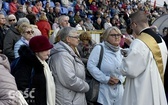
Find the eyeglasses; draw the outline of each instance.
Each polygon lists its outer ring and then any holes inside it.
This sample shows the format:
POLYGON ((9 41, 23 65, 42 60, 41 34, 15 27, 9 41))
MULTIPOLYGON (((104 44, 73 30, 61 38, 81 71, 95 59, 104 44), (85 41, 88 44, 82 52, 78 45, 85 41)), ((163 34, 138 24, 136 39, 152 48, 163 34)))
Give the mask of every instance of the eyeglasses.
POLYGON ((10 19, 9 22, 15 21, 15 19, 10 19))
POLYGON ((121 37, 123 35, 119 34, 110 34, 110 36, 115 37, 121 37))
POLYGON ((29 34, 33 34, 35 32, 31 30, 32 31, 26 31, 25 33, 29 34))
POLYGON ((70 36, 68 37, 79 39, 79 36, 70 36))

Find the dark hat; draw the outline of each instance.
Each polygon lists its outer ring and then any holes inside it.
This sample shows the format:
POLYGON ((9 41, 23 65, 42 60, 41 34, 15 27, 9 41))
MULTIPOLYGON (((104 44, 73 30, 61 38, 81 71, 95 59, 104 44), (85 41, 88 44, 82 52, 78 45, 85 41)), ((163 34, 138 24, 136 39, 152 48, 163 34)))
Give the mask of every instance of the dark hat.
POLYGON ((53 46, 52 43, 51 45, 49 41, 45 36, 41 35, 39 36, 35 36, 32 38, 31 39, 29 42, 29 46, 32 51, 35 52, 39 52, 48 50, 54 47, 53 46))

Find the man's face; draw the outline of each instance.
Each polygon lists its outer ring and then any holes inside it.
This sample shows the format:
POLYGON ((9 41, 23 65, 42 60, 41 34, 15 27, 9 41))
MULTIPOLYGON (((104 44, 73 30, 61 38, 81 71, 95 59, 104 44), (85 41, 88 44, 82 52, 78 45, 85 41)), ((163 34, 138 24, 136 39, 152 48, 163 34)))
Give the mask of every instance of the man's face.
POLYGON ((137 28, 137 23, 135 21, 131 20, 130 23, 130 27, 137 36, 139 33, 138 26, 137 28))
POLYGON ((61 27, 65 27, 69 26, 69 18, 64 18, 62 21, 61 25, 63 26, 61 27))
POLYGON ((0 25, 2 25, 6 24, 6 19, 4 15, 2 14, 0 14, 0 25))

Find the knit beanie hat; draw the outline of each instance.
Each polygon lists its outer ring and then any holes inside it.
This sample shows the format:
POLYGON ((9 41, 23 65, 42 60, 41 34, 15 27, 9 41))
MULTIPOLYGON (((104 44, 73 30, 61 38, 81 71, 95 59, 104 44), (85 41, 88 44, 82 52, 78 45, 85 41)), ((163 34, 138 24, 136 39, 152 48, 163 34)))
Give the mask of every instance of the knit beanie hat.
POLYGON ((34 36, 34 37, 30 39, 29 44, 30 49, 34 52, 39 52, 48 50, 54 47, 53 46, 52 43, 51 45, 48 39, 44 36, 42 35, 38 35, 40 36, 34 36))

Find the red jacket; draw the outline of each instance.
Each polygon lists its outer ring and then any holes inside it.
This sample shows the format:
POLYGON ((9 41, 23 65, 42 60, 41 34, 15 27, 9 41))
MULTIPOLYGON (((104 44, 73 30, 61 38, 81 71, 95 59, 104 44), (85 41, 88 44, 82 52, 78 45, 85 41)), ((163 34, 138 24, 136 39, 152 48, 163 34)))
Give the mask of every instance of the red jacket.
POLYGON ((47 37, 48 39, 49 37, 49 32, 51 29, 51 27, 48 21, 44 20, 40 20, 35 24, 37 25, 39 30, 41 31, 42 35, 47 37))
POLYGON ((10 10, 10 14, 15 14, 16 11, 17 13, 17 8, 18 4, 13 2, 12 1, 9 5, 10 10))

